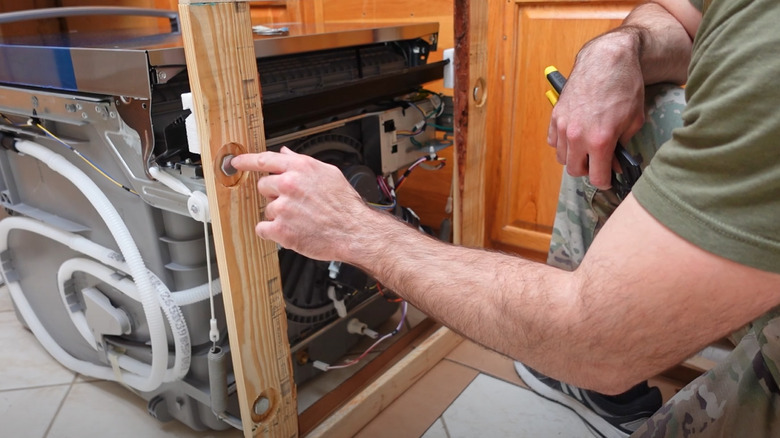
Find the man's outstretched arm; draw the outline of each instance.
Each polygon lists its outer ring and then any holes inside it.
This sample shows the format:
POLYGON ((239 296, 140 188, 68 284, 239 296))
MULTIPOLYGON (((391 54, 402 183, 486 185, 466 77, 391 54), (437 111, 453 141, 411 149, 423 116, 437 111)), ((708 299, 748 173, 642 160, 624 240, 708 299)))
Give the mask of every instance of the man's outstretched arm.
POLYGON ((258 181, 258 191, 270 200, 265 213, 267 220, 257 224, 257 234, 317 260, 339 260, 361 267, 394 291, 451 328, 484 345, 519 360, 559 380, 607 393, 616 393, 683 360, 713 340, 719 339, 780 303, 780 275, 749 268, 701 250, 664 228, 630 196, 607 222, 577 271, 569 272, 499 253, 447 245, 422 234, 387 214, 370 209, 335 167, 283 149, 282 153, 269 152, 239 156, 232 161, 237 169, 272 173, 258 181))

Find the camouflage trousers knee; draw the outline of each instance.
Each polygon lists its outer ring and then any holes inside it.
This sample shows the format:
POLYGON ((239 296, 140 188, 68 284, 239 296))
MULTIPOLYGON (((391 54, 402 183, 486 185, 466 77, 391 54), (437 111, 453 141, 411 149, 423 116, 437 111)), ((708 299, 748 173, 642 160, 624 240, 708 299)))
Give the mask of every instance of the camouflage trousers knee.
MULTIPOLYGON (((735 436, 763 437, 780 436, 780 391, 777 383, 780 379, 780 309, 776 309, 749 325, 747 333, 727 359, 680 391, 631 436, 636 437, 688 437, 735 436)), ((620 203, 620 198, 612 191, 598 191, 585 177, 575 178, 564 172, 547 264, 573 271, 581 262, 588 248, 601 228, 620 203)), ((649 164, 656 151, 671 137, 672 130, 682 124, 681 114, 685 105, 682 88, 666 85, 647 87, 645 104, 646 123, 625 148, 633 155, 641 159, 643 168, 649 164)))

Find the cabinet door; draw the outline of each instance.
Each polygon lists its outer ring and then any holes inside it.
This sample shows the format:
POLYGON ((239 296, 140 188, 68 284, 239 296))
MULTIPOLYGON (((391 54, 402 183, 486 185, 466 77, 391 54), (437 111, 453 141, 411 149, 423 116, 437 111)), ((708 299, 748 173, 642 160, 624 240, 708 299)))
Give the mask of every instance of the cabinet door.
POLYGON ((491 77, 488 87, 492 99, 489 118, 486 190, 487 206, 486 220, 491 247, 523 253, 535 252, 539 255, 546 253, 549 243, 563 166, 556 162, 554 150, 545 143, 551 108, 544 92, 549 89, 543 71, 547 65, 556 65, 566 76, 571 70, 575 56, 582 45, 593 37, 617 26, 638 1, 544 1, 508 0, 500 3, 504 13, 491 15, 491 28, 502 33, 490 36, 491 77))
MULTIPOLYGON (((0 37, 5 36, 28 36, 43 35, 61 32, 60 23, 55 19, 45 19, 47 20, 27 21, 0 25, 0 37)), ((0 13, 39 8, 48 8, 57 6, 57 0, 0 0, 0 13)), ((30 40, 31 44, 36 41, 30 40)))

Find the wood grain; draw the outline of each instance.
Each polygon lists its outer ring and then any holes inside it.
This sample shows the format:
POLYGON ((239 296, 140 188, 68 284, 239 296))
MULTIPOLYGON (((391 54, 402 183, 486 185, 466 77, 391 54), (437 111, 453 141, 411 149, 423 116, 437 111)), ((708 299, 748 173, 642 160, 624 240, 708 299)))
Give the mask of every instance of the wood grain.
POLYGON ((299 430, 302 436, 306 435, 342 406, 344 402, 360 393, 368 384, 398 361, 413 348, 411 344, 425 338, 429 330, 433 330, 439 327, 430 319, 425 319, 384 350, 379 356, 375 358, 337 387, 323 396, 299 415, 299 430))
POLYGON ((356 433, 380 412, 388 406, 462 341, 461 337, 445 327, 442 327, 395 365, 336 412, 311 432, 307 437, 314 438, 339 437, 351 437, 356 433))
POLYGON ((465 246, 482 247, 485 243, 485 185, 486 123, 487 107, 492 103, 491 90, 487 89, 488 61, 487 57, 488 37, 488 2, 481 0, 455 0, 455 83, 454 98, 455 102, 454 119, 455 150, 454 199, 453 221, 454 227, 454 242, 465 246))
POLYGON ((241 181, 234 185, 219 169, 229 144, 240 145, 247 152, 265 151, 261 98, 251 28, 249 5, 245 2, 220 2, 198 3, 182 1, 179 6, 186 57, 198 124, 198 133, 203 144, 201 156, 209 201, 233 363, 245 436, 293 437, 297 435, 297 406, 290 351, 287 335, 287 324, 282 294, 276 245, 272 242, 259 240, 254 233, 254 226, 261 218, 265 203, 255 190, 257 175, 248 173, 241 176, 241 181), (254 411, 255 402, 262 398, 270 400, 270 408, 261 414, 254 411))
POLYGON ((599 1, 512 1, 490 0, 492 14, 490 20, 490 85, 495 91, 489 118, 486 184, 489 208, 487 222, 491 248, 500 246, 542 252, 548 251, 563 167, 556 161, 554 150, 545 143, 551 108, 543 93, 549 88, 542 72, 547 65, 556 65, 562 73, 569 75, 579 48, 590 39, 618 25, 637 1, 627 0, 599 1))

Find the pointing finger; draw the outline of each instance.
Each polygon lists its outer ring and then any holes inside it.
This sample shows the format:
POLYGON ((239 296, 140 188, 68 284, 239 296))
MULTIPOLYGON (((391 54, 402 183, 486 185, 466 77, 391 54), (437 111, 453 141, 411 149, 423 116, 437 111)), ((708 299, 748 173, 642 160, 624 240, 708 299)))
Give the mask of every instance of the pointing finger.
POLYGON ((281 154, 267 151, 267 152, 243 154, 235 157, 231 161, 231 165, 241 171, 252 171, 265 172, 275 174, 279 174, 284 172, 288 169, 289 159, 281 154))

